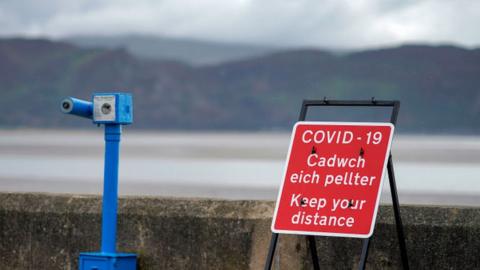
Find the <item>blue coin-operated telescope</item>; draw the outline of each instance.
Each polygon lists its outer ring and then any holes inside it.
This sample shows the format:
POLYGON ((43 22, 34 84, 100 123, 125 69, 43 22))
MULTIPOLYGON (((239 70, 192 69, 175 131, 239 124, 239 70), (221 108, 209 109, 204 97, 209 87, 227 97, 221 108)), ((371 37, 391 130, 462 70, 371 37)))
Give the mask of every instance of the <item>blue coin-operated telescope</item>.
POLYGON ((102 214, 101 250, 98 252, 90 252, 80 253, 79 262, 79 270, 136 270, 136 254, 124 253, 116 253, 116 246, 117 212, 118 180, 119 145, 120 141, 122 125, 131 124, 133 117, 132 98, 131 94, 123 93, 97 93, 92 95, 92 102, 82 100, 74 98, 67 98, 63 100, 61 106, 64 113, 72 114, 86 118, 93 119, 93 124, 105 124, 105 146, 104 183, 102 214))

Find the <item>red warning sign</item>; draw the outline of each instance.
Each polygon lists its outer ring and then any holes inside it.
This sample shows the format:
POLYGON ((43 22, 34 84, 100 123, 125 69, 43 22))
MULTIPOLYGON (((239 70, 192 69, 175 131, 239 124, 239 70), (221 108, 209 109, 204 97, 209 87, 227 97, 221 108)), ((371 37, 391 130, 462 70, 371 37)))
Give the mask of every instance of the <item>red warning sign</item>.
POLYGON ((284 176, 277 200, 272 226, 272 231, 278 233, 300 234, 365 238, 370 236, 373 232, 385 170, 389 154, 394 128, 393 124, 387 123, 309 122, 298 122, 293 130, 284 176))

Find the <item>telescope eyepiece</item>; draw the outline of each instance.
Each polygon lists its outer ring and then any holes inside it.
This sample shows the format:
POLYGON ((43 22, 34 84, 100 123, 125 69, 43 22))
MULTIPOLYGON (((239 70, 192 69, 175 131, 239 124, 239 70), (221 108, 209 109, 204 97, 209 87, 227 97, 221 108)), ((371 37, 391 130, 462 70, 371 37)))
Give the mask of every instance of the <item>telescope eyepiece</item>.
POLYGON ((91 119, 92 117, 92 109, 93 111, 92 103, 87 101, 82 100, 70 97, 69 97, 62 100, 60 105, 61 109, 62 112, 66 114, 70 114, 91 119))
POLYGON ((70 108, 70 104, 68 102, 64 102, 62 105, 63 108, 67 110, 70 108))
POLYGON ((61 106, 62 112, 66 113, 70 113, 72 111, 73 107, 73 103, 71 99, 67 98, 62 101, 61 106))

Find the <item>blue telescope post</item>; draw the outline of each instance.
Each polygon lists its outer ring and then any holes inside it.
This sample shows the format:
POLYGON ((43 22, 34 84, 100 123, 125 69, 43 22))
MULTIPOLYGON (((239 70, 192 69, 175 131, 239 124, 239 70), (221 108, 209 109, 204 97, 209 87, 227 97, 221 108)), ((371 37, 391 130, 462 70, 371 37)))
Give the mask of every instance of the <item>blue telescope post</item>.
POLYGON ((105 124, 105 153, 104 176, 104 186, 102 212, 102 229, 101 252, 106 253, 116 253, 116 236, 117 214, 118 181, 119 148, 121 133, 121 125, 117 124, 105 124))
POLYGON ((102 229, 101 250, 98 252, 84 252, 80 253, 79 262, 79 270, 136 270, 136 254, 124 253, 116 253, 116 244, 118 193, 118 179, 119 149, 122 129, 122 125, 131 124, 133 119, 132 98, 131 94, 119 93, 99 93, 93 95, 92 102, 82 100, 74 98, 68 98, 62 101, 62 112, 72 114, 86 118, 92 119, 95 124, 104 124, 105 128, 105 153, 104 176, 104 185, 102 209, 102 229))

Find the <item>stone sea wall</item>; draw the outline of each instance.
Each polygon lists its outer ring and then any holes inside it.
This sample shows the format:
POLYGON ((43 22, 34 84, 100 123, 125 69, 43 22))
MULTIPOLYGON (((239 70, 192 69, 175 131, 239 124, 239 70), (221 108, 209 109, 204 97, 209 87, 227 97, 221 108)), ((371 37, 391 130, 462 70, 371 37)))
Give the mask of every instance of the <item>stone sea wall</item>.
MULTIPOLYGON (((119 200, 118 251, 133 252, 139 254, 138 269, 262 269, 271 237, 270 226, 274 203, 269 201, 240 201, 146 197, 126 197, 119 200)), ((36 270, 77 269, 78 252, 99 250, 101 213, 101 197, 90 196, 39 194, 0 193, 0 269, 32 269, 36 270)), ((405 205, 401 208, 411 269, 480 269, 480 208, 419 206, 405 205)), ((400 259, 392 210, 391 206, 381 206, 371 246, 367 269, 401 269, 400 259)), ((317 237, 317 248, 322 269, 355 269, 359 259, 362 241, 357 239, 317 237)), ((305 236, 280 235, 279 245, 274 262, 274 269, 312 269, 305 236)))

